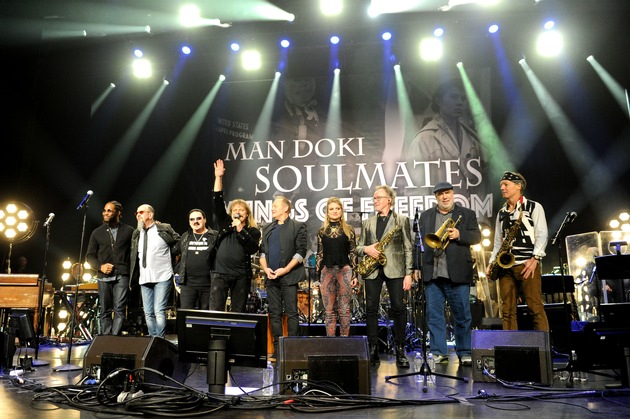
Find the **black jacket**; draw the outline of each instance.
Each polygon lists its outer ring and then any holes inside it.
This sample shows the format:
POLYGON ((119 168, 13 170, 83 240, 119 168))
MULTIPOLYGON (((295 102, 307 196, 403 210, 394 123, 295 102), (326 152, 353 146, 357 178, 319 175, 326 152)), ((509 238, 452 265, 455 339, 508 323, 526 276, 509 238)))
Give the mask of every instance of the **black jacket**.
MULTIPOLYGON (((174 247, 172 252, 176 255, 181 255, 181 257, 177 267, 177 272, 180 277, 179 282, 184 286, 187 282, 187 273, 186 268, 188 252, 188 244, 193 235, 189 229, 188 231, 184 232, 174 247)), ((214 254, 215 254, 214 248, 217 237, 217 231, 208 228, 208 243, 209 247, 207 255, 208 273, 209 275, 211 268, 214 254)))
MULTIPOLYGON (((224 237, 235 232, 231 226, 232 220, 231 216, 226 211, 225 202, 222 191, 213 191, 213 208, 219 229, 215 247, 219 247, 224 237)), ((236 234, 237 240, 243 247, 246 254, 252 255, 259 251, 259 244, 261 236, 261 231, 257 228, 248 225, 236 234)), ((251 257, 247 257, 245 261, 247 268, 248 275, 251 279, 252 274, 251 257)))
POLYGON ((131 226, 119 222, 118 230, 115 242, 113 242, 113 237, 110 232, 108 224, 103 224, 95 229, 92 233, 90 237, 86 255, 86 260, 97 272, 97 278, 103 278, 116 275, 129 276, 130 272, 130 261, 131 241, 134 230, 131 226), (100 271, 100 266, 106 263, 112 263, 114 266, 113 274, 107 275, 100 271))
MULTIPOLYGON (((455 227, 460 231, 460 238, 456 241, 451 241, 446 249, 446 258, 448 270, 451 281, 458 283, 472 283, 473 279, 473 261, 470 246, 481 242, 481 234, 475 213, 471 210, 455 204, 452 216, 453 221, 456 221, 459 216, 463 216, 461 220, 455 227)), ((438 208, 434 207, 423 212, 420 218, 420 231, 423 239, 430 233, 435 233, 435 225, 437 210, 438 208)), ((425 283, 432 279, 434 268, 434 259, 435 249, 428 246, 425 241, 422 269, 422 278, 425 283)))

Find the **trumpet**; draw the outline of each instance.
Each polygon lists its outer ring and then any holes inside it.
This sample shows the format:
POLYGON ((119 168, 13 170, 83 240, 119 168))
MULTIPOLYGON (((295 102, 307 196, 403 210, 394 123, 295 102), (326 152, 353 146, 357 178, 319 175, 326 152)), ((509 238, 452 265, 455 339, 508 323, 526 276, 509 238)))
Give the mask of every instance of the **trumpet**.
POLYGON ((449 229, 454 227, 458 224, 461 219, 461 214, 455 222, 452 218, 447 219, 441 226, 436 233, 430 233, 425 236, 425 241, 427 245, 435 249, 440 249, 445 250, 450 242, 449 237, 449 229))

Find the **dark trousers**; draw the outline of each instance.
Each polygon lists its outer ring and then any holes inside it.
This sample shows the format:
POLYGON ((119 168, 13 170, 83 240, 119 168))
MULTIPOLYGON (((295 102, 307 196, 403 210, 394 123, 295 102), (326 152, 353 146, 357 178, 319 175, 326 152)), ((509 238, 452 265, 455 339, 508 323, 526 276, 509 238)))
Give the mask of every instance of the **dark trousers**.
POLYGON ((181 285, 180 302, 180 308, 185 309, 193 309, 197 308, 203 310, 208 310, 210 306, 210 288, 207 286, 181 285))
POLYGON ((246 305, 251 285, 251 278, 246 276, 224 275, 226 274, 212 273, 212 287, 210 305, 211 310, 225 311, 226 307, 226 303, 229 290, 231 298, 231 312, 245 312, 246 305))
POLYGON ((380 269, 379 275, 374 279, 365 279, 366 301, 366 321, 368 340, 370 345, 378 345, 378 317, 380 305, 380 297, 383 283, 385 283, 389 294, 391 310, 394 324, 394 336, 396 345, 404 345, 406 336, 405 334, 406 324, 406 309, 403 300, 404 293, 403 288, 403 278, 395 278, 391 279, 386 277, 380 269))
POLYGON ((127 298, 129 289, 129 277, 122 276, 113 281, 98 281, 98 288, 100 315, 99 317, 100 323, 100 335, 120 335, 126 315, 127 298))
POLYGON ((266 280, 268 307, 270 317, 271 327, 274 342, 274 350, 277 354, 277 346, 279 337, 283 335, 282 324, 282 318, 283 312, 287 314, 288 326, 288 336, 297 336, 299 333, 299 327, 297 301, 297 297, 298 285, 286 285, 280 278, 275 280, 266 280))

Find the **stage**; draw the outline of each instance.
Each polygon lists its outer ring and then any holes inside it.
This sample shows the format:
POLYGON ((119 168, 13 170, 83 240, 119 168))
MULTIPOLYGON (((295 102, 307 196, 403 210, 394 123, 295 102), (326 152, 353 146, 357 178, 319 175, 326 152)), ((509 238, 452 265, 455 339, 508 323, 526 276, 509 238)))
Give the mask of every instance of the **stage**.
MULTIPOLYGON (((524 417, 555 417, 592 416, 604 414, 622 416, 630 415, 630 389, 607 389, 618 385, 620 381, 609 376, 612 371, 599 371, 607 375, 588 374, 586 381, 575 380, 572 388, 567 387, 566 373, 554 371, 552 386, 535 388, 519 387, 509 388, 497 383, 477 382, 472 380, 472 367, 460 367, 456 356, 452 351, 447 365, 437 365, 436 372, 470 379, 466 382, 437 376, 435 385, 429 385, 427 393, 422 392, 422 383, 415 382, 413 375, 386 380, 390 376, 412 372, 397 369, 393 354, 381 352, 381 366, 369 369, 370 395, 356 395, 349 399, 335 398, 321 394, 301 395, 278 395, 278 386, 274 387, 274 396, 263 397, 258 389, 262 382, 261 368, 231 367, 226 384, 226 396, 214 395, 199 411, 208 411, 202 417, 220 415, 224 418, 272 418, 319 412, 339 417, 420 417, 483 417, 487 418, 524 417), (251 395, 236 397, 242 393, 239 386, 251 395)), ((97 385, 83 385, 84 397, 80 397, 77 386, 83 376, 82 368, 89 345, 81 344, 72 346, 71 364, 80 367, 75 371, 53 372, 53 368, 66 364, 67 345, 41 345, 38 361, 48 361, 49 365, 38 366, 14 378, 6 370, 0 388, 0 407, 6 417, 36 417, 61 418, 110 417, 116 411, 118 417, 137 417, 139 412, 125 411, 125 404, 102 406, 86 395, 96 390, 97 385), (66 402, 62 404, 49 403, 50 397, 65 401, 61 394, 72 397, 79 407, 70 407, 66 402)), ((184 384, 192 391, 208 393, 206 365, 192 366, 184 384)), ((163 411, 165 415, 192 416, 194 410, 187 413, 181 407, 171 404, 172 409, 163 411)), ((14 360, 16 366, 25 353, 17 351, 14 360)), ((168 341, 175 345, 178 338, 174 335, 167 335, 168 341)), ((554 368, 561 368, 566 364, 555 359, 554 368)), ((29 356, 33 356, 34 350, 28 349, 29 356)), ((158 402, 165 409, 168 404, 158 402)), ((413 352, 407 356, 413 359, 413 352)))

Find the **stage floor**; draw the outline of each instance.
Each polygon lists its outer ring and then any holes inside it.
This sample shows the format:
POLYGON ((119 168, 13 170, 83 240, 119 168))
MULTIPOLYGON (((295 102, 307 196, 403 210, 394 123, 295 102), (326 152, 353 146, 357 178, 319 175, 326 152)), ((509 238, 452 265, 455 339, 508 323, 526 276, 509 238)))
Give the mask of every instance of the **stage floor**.
MULTIPOLYGON (((305 412, 327 414, 336 417, 376 418, 449 417, 519 418, 526 417, 584 417, 605 415, 630 416, 630 389, 607 389, 621 383, 612 376, 613 371, 599 371, 608 375, 588 374, 587 381, 575 381, 572 388, 567 387, 567 381, 561 379, 561 372, 555 372, 553 386, 544 388, 509 387, 496 383, 474 382, 472 378, 472 368, 460 366, 455 354, 451 352, 449 364, 436 366, 436 372, 455 376, 461 379, 437 377, 435 385, 429 385, 427 393, 422 392, 422 383, 415 382, 413 376, 385 379, 393 375, 413 372, 395 367, 393 354, 381 353, 381 366, 370 369, 371 396, 363 395, 351 398, 336 398, 324 395, 276 395, 264 398, 258 390, 262 383, 261 369, 248 367, 231 367, 226 385, 226 393, 232 395, 242 394, 239 386, 246 391, 253 391, 252 396, 212 397, 213 404, 188 412, 184 409, 185 404, 171 403, 154 398, 156 405, 164 409, 164 416, 192 417, 197 410, 207 410, 203 417, 219 415, 223 418, 277 418, 297 415, 305 412)), ((84 398, 76 387, 83 375, 82 370, 53 372, 54 368, 67 364, 67 346, 42 345, 38 357, 38 361, 49 361, 48 365, 36 366, 32 372, 25 372, 17 379, 11 376, 10 371, 4 371, 0 388, 0 409, 5 417, 19 418, 36 417, 72 419, 72 418, 105 417, 129 418, 141 415, 122 404, 117 406, 99 404, 94 396, 84 398), (67 398, 80 407, 72 407, 67 403, 51 403, 42 395, 55 395, 59 401, 67 398)), ((208 393, 207 368, 203 365, 193 365, 185 382, 186 386, 201 393, 208 393)), ((71 353, 70 364, 81 368, 88 344, 74 344, 71 353)), ((18 365, 18 356, 25 356, 17 350, 13 365, 18 365)), ((88 385, 87 389, 93 394, 97 385, 88 385)), ((177 337, 169 334, 168 340, 175 344, 177 337)), ((28 349, 28 355, 33 356, 35 351, 28 349)), ((561 363, 555 362, 554 367, 562 367, 561 363)), ((414 354, 409 352, 410 362, 414 354)))

